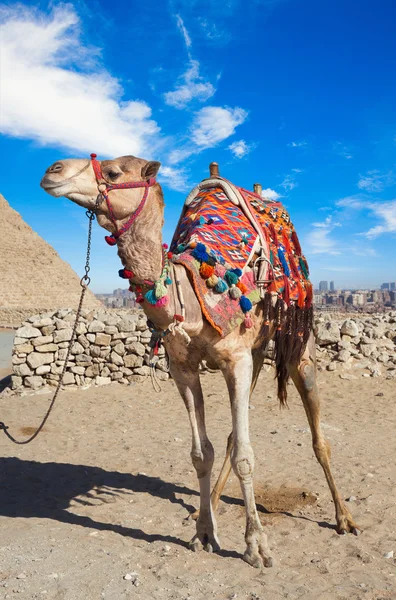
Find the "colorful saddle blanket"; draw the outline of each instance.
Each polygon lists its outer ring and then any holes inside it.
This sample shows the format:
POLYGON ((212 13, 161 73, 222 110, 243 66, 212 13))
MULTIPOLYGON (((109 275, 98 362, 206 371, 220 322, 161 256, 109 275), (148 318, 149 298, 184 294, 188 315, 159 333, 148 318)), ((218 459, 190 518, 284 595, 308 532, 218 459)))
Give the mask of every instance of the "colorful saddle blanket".
MULTIPOLYGON (((257 244, 258 233, 252 222, 245 214, 228 196, 221 187, 207 187, 197 192, 196 196, 185 206, 170 247, 173 262, 184 265, 189 272, 204 315, 214 328, 224 336, 243 323, 248 327, 252 326, 250 309, 262 299, 256 283, 254 270, 244 269, 248 264, 253 266, 257 244)), ((312 291, 307 264, 289 216, 280 203, 269 200, 241 188, 236 188, 243 198, 265 235, 268 266, 266 278, 266 292, 278 295, 288 307, 294 304, 301 308, 310 308, 312 300, 312 291)))

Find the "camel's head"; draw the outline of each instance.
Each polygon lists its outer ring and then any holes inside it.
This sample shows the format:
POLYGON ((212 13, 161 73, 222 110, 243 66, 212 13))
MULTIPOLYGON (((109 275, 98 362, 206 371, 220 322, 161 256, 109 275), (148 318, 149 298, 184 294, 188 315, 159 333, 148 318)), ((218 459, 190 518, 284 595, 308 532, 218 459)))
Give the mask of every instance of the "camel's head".
MULTIPOLYGON (((66 197, 84 208, 91 209, 95 208, 95 204, 99 193, 97 180, 90 159, 64 159, 56 162, 47 169, 41 181, 41 186, 46 192, 55 197, 66 197)), ((99 162, 104 180, 108 185, 134 181, 139 182, 155 177, 161 164, 155 161, 149 161, 131 156, 125 156, 110 160, 104 160, 99 162)), ((139 204, 142 194, 141 188, 135 189, 121 189, 110 192, 114 213, 117 219, 122 219, 133 212, 139 204)), ((105 203, 101 203, 99 211, 106 215, 107 209, 105 203)))

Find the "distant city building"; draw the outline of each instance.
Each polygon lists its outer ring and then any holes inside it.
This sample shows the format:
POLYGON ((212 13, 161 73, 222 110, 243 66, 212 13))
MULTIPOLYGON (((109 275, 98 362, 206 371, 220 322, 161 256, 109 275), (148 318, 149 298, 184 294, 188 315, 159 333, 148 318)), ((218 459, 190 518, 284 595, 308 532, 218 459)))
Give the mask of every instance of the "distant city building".
POLYGON ((381 290, 389 290, 390 288, 390 283, 385 283, 381 284, 381 290))
POLYGON ((319 291, 323 292, 327 292, 328 290, 328 282, 326 281, 320 281, 319 284, 319 291))
POLYGON ((330 281, 330 291, 333 292, 335 291, 335 286, 334 281, 330 281))

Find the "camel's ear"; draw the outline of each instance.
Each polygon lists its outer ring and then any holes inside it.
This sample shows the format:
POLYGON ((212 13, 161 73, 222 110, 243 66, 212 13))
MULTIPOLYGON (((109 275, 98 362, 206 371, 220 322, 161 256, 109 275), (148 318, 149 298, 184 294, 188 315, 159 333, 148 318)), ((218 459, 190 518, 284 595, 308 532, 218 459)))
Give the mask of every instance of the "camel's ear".
POLYGON ((147 178, 147 179, 156 177, 157 174, 161 165, 161 163, 156 161, 150 161, 146 164, 142 168, 141 174, 143 178, 147 178))

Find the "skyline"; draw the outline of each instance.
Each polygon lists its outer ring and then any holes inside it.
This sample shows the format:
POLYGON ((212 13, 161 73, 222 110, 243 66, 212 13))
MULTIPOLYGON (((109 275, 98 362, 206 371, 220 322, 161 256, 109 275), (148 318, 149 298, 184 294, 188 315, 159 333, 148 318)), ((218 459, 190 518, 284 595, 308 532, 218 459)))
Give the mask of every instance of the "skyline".
MULTIPOLYGON (((164 189, 166 207, 164 241, 169 242, 188 191, 208 174, 208 163, 219 162, 221 175, 250 190, 258 180, 269 197, 280 200, 289 211, 307 257, 314 286, 321 280, 336 280, 339 288, 379 288, 382 282, 396 279, 390 260, 396 249, 396 83, 395 79, 396 43, 392 29, 396 11, 393 1, 359 3, 324 0, 319 6, 312 0, 256 0, 250 3, 230 0, 220 14, 215 0, 147 2, 144 6, 122 1, 115 4, 97 0, 90 2, 0 4, 2 28, 1 152, 9 158, 0 191, 11 205, 80 275, 83 270, 87 225, 83 210, 66 199, 49 198, 38 184, 46 168, 59 158, 88 156, 95 151, 100 159, 132 153, 163 162, 158 178, 164 189)), ((94 225, 91 288, 97 294, 120 287, 118 256, 103 241, 105 232, 94 225)))

